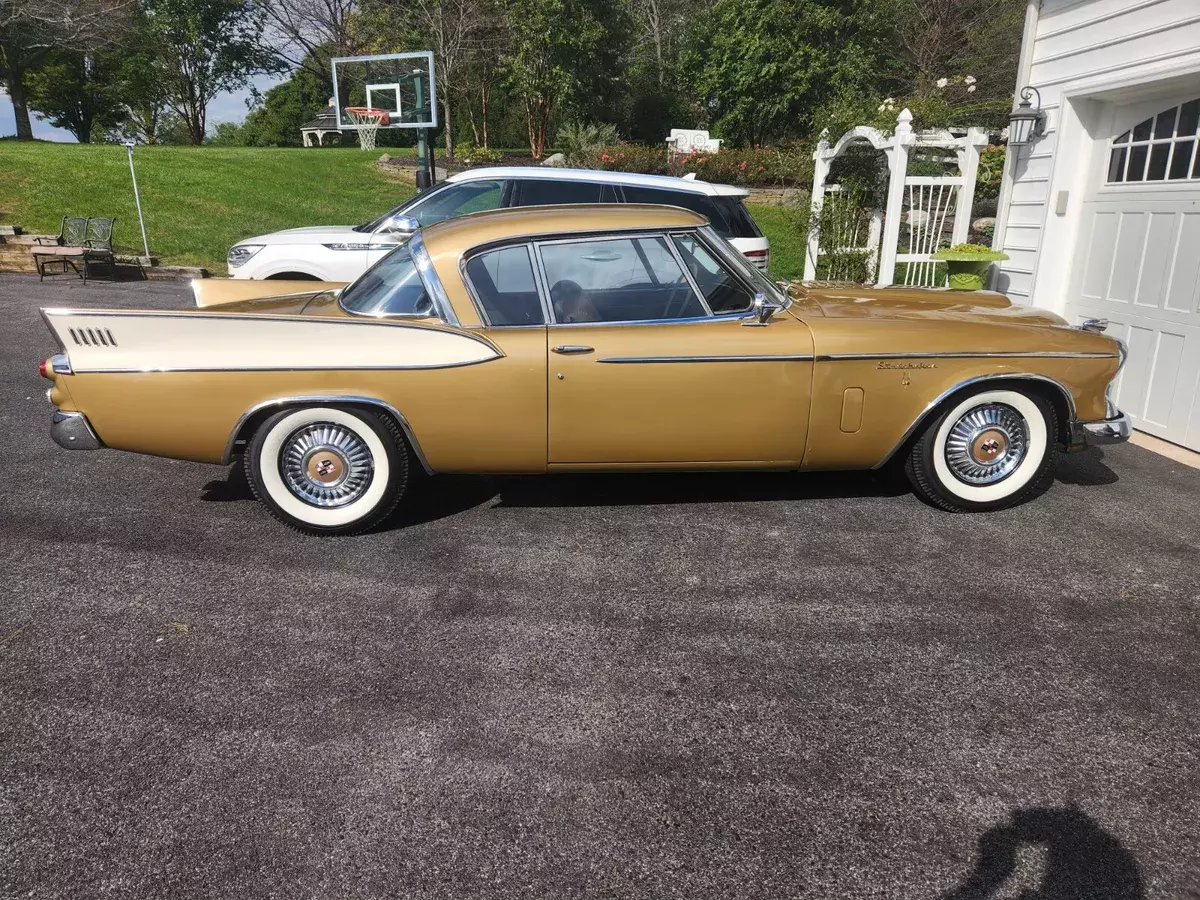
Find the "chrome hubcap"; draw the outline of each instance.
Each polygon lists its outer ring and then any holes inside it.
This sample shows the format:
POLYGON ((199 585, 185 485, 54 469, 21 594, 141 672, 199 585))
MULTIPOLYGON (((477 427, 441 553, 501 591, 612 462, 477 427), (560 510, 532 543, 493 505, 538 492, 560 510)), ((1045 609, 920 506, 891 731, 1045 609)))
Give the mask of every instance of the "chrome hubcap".
POLYGON ((284 443, 280 460, 281 475, 289 490, 299 499, 313 506, 328 508, 343 506, 361 497, 371 483, 374 468, 371 453, 359 436, 345 427, 330 423, 312 423, 292 433, 284 443))
POLYGON ((950 429, 945 448, 945 460, 951 472, 963 482, 974 485, 986 485, 995 483, 1007 477, 1019 466, 1027 451, 1029 438, 1026 420, 1012 407, 998 402, 974 408, 961 417, 950 429))

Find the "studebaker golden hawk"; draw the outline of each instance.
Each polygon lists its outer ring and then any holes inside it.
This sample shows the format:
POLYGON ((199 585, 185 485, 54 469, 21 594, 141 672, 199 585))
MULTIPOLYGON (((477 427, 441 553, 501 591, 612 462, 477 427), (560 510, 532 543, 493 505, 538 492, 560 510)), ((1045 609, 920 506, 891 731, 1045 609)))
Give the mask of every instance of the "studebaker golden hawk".
POLYGON ((431 226, 349 284, 272 297, 273 285, 205 288, 198 307, 176 311, 44 309, 43 314, 62 351, 42 365, 52 383, 53 439, 66 448, 109 448, 219 464, 241 459, 253 490, 276 518, 309 534, 345 534, 372 528, 399 505, 417 468, 429 473, 541 473, 566 471, 903 468, 920 497, 948 511, 994 510, 1028 500, 1048 479, 1056 449, 1127 439, 1130 426, 1106 396, 1126 354, 1119 341, 992 293, 848 287, 812 288, 774 284, 727 245, 701 216, 677 208, 625 205, 544 207, 480 213, 431 226))

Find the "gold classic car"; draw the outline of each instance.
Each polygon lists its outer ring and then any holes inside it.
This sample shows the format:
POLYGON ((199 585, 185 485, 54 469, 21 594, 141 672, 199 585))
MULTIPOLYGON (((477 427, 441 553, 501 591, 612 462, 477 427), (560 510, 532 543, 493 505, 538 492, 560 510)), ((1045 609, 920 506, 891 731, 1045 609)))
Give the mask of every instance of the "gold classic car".
POLYGON ((1130 426, 1106 396, 1126 354, 1119 341, 991 293, 776 285, 727 246, 702 217, 678 208, 624 205, 526 208, 474 214, 428 227, 349 285, 262 298, 246 293, 278 291, 272 281, 203 289, 196 308, 177 311, 44 309, 42 314, 62 349, 41 368, 52 381, 53 437, 64 448, 110 448, 225 465, 240 457, 255 493, 278 519, 308 534, 346 534, 370 528, 396 509, 417 469, 430 473, 530 473, 631 470, 736 469, 821 470, 902 467, 919 496, 948 511, 1006 508, 1036 494, 1050 474, 1055 448, 1125 440, 1130 426))

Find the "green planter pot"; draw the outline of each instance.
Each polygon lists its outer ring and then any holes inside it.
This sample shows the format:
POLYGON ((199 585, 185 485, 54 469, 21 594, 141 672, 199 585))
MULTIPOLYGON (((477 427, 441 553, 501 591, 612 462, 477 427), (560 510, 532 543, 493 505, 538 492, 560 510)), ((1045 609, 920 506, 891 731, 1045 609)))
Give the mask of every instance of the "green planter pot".
POLYGON ((952 248, 947 250, 942 250, 932 254, 932 259, 946 262, 948 273, 948 286, 949 290, 970 291, 983 290, 988 269, 994 261, 1008 260, 1007 254, 987 249, 980 252, 963 251, 952 248))

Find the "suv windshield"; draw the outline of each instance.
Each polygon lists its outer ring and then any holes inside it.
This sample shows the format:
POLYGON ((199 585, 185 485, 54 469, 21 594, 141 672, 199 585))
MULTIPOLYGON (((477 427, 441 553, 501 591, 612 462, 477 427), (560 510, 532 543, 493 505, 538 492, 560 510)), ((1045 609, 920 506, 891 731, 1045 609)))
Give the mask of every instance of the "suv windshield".
POLYGON ((355 227, 355 231, 362 233, 373 233, 380 229, 388 219, 400 213, 415 218, 423 227, 451 218, 472 213, 500 208, 504 182, 500 180, 480 180, 456 183, 446 183, 434 189, 417 195, 373 221, 355 227))

